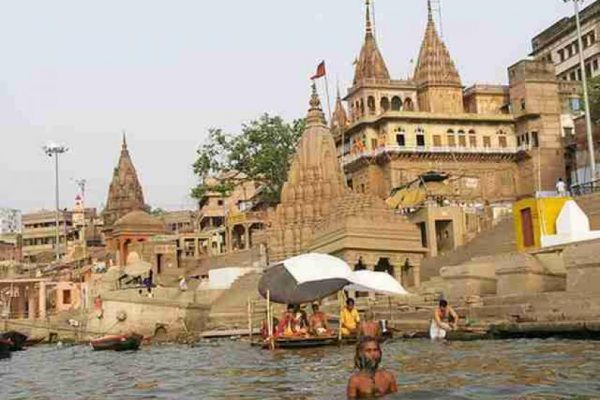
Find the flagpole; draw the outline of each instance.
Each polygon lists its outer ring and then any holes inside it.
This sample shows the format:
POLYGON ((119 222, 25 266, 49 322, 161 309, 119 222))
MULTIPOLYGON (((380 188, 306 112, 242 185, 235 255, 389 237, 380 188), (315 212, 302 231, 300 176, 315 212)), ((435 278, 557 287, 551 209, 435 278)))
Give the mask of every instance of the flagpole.
POLYGON ((327 76, 327 72, 324 77, 325 79, 325 84, 327 101, 329 118, 329 123, 333 122, 332 121, 332 114, 330 102, 329 88, 327 76))

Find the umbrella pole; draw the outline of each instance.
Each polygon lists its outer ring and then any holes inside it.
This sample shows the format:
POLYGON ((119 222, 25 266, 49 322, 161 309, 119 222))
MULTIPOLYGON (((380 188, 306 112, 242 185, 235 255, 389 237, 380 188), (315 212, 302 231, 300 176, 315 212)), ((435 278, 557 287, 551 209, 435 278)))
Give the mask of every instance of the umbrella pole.
POLYGON ((269 331, 268 338, 271 350, 275 349, 274 348, 273 333, 273 326, 272 313, 270 301, 270 290, 267 290, 267 294, 266 298, 267 304, 267 320, 268 318, 267 326, 269 331))
POLYGON ((247 306, 248 317, 248 321, 249 337, 250 343, 252 343, 253 336, 253 332, 252 313, 252 303, 250 299, 248 299, 247 306))
POLYGON ((343 301, 343 291, 339 291, 338 294, 338 304, 340 309, 339 318, 338 337, 338 339, 341 345, 342 337, 342 321, 343 301))

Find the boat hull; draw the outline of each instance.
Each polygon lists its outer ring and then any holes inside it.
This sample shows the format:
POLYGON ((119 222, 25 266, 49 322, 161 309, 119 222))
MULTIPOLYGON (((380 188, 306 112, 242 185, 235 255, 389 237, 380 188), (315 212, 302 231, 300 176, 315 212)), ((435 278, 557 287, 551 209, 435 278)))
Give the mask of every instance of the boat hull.
POLYGON ((13 344, 12 341, 5 339, 0 339, 0 359, 7 358, 11 357, 11 348, 13 344))
POLYGON ((15 331, 8 331, 0 334, 0 339, 8 340, 12 343, 9 351, 18 351, 22 350, 25 345, 28 336, 19 332, 15 331))
POLYGON ((98 351, 133 351, 138 350, 140 346, 143 339, 142 335, 133 334, 131 335, 126 335, 110 336, 97 339, 90 342, 93 350, 98 351))

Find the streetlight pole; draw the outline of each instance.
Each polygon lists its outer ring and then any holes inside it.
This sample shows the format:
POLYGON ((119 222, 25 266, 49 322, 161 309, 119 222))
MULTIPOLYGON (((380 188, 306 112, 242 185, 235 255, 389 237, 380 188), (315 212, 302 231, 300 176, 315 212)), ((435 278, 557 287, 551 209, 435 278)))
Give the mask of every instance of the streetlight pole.
POLYGON ((86 179, 78 179, 74 182, 79 186, 81 194, 81 206, 83 210, 83 214, 81 234, 82 248, 84 262, 87 257, 87 252, 86 231, 85 233, 86 227, 86 219, 85 196, 85 186, 87 182, 86 179))
POLYGON ((59 201, 59 180, 58 157, 59 154, 62 154, 68 151, 68 147, 61 145, 53 143, 49 143, 42 148, 49 157, 54 157, 55 161, 55 225, 55 257, 57 262, 60 261, 60 239, 59 220, 60 216, 59 201))
POLYGON ((582 78, 583 89, 585 109, 586 127, 590 165, 591 177, 590 182, 593 188, 596 177, 596 163, 595 158, 593 136, 590 105, 585 67, 585 61, 583 51, 584 51, 581 27, 579 8, 579 2, 583 0, 563 0, 564 2, 573 1, 574 7, 578 41, 580 66, 582 78))

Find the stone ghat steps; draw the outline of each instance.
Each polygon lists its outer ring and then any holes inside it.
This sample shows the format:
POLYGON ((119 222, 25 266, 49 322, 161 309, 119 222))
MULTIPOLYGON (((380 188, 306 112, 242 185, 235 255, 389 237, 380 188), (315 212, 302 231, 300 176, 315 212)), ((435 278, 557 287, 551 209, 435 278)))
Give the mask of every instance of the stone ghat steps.
POLYGON ((600 193, 595 193, 588 195, 582 196, 575 199, 578 204, 590 219, 591 230, 600 230, 600 193))
POLYGON ((257 289, 261 274, 257 273, 248 273, 238 278, 225 293, 215 300, 212 307, 211 312, 234 312, 241 308, 246 310, 248 300, 258 300, 261 298, 257 289))
POLYGON ((457 265, 466 262, 475 257, 482 257, 506 253, 514 252, 516 248, 516 240, 512 218, 507 218, 500 221, 497 225, 490 229, 481 233, 470 242, 446 254, 436 257, 423 259, 421 266, 421 277, 423 282, 439 275, 440 268, 444 266, 457 265))

